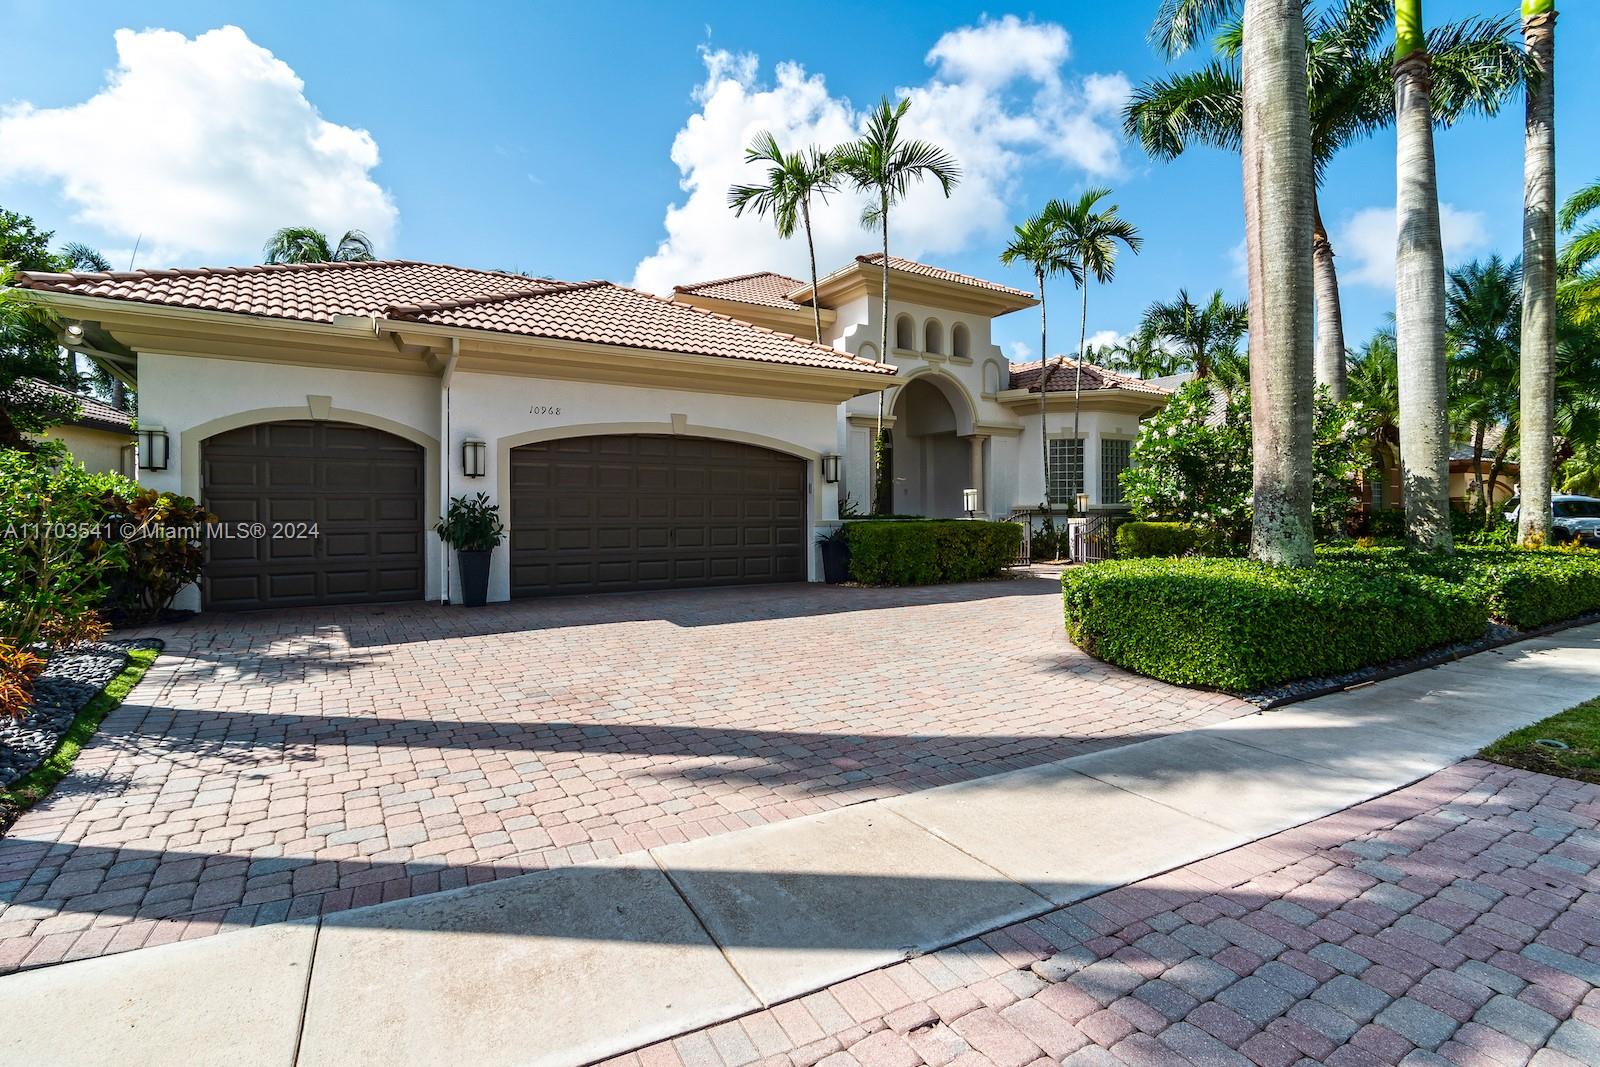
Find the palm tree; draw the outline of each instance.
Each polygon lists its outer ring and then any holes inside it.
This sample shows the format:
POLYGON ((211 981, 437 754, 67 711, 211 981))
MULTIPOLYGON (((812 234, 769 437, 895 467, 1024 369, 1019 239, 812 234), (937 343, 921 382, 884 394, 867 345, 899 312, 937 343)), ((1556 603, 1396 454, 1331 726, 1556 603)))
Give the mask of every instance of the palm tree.
MULTIPOLYGON (((1397 455, 1399 442, 1398 367, 1392 323, 1380 329, 1359 349, 1349 353, 1347 363, 1348 399, 1356 409, 1369 434, 1371 452, 1375 467, 1380 473, 1387 470, 1397 455)), ((1378 486, 1373 486, 1372 502, 1374 510, 1383 507, 1384 501, 1378 486)))
POLYGON ((1504 429, 1516 418, 1521 306, 1520 264, 1493 256, 1450 272, 1446 289, 1446 338, 1448 342, 1452 419, 1472 441, 1474 477, 1478 480, 1477 510, 1486 514, 1490 500, 1482 472, 1486 438, 1492 427, 1501 430, 1501 442, 1497 449, 1496 466, 1505 458, 1504 429))
POLYGON ((1248 332, 1248 310, 1245 304, 1228 302, 1220 289, 1214 291, 1208 303, 1202 307, 1193 302, 1186 290, 1181 289, 1174 301, 1152 303, 1143 314, 1139 334, 1150 336, 1179 361, 1178 365, 1192 368, 1197 378, 1209 377, 1219 359, 1237 353, 1238 345, 1248 332))
POLYGON ((1305 27, 1300 5, 1279 0, 1245 0, 1241 56, 1243 185, 1249 282, 1250 366, 1254 510, 1250 554, 1254 559, 1274 565, 1309 566, 1314 563, 1312 480, 1313 419, 1312 220, 1314 207, 1313 152, 1309 118, 1305 27))
MULTIPOLYGON (((906 195, 912 182, 931 178, 937 181, 947 199, 960 178, 960 167, 947 152, 927 141, 901 139, 901 122, 910 105, 909 97, 892 106, 886 96, 868 116, 861 138, 834 149, 834 164, 838 173, 871 198, 862 212, 861 223, 866 230, 878 229, 881 235, 880 360, 887 362, 889 330, 889 216, 891 207, 906 195)), ((875 456, 884 450, 884 395, 879 391, 875 456)), ((881 470, 874 483, 878 485, 877 511, 886 513, 892 509, 892 502, 886 499, 881 470)))
POLYGON ((728 206, 740 217, 747 208, 762 217, 771 216, 780 237, 787 240, 794 235, 797 223, 804 228, 809 256, 815 339, 821 343, 820 305, 816 293, 818 274, 811 219, 811 199, 814 194, 826 199, 826 193, 837 187, 838 179, 831 154, 814 145, 786 154, 771 133, 763 130, 746 150, 746 163, 767 163, 767 184, 736 185, 729 189, 728 206))
POLYGON ((1090 188, 1075 201, 1051 200, 1042 213, 1042 218, 1056 231, 1065 251, 1080 267, 1075 277, 1082 294, 1078 356, 1074 376, 1074 440, 1080 440, 1082 371, 1085 357, 1088 289, 1091 279, 1107 285, 1113 280, 1119 243, 1137 255, 1143 241, 1134 225, 1121 217, 1116 203, 1099 209, 1099 202, 1111 195, 1108 188, 1090 188))
POLYGON ((1551 490, 1554 442, 1556 354, 1556 210, 1554 140, 1554 32, 1557 15, 1554 0, 1522 0, 1524 41, 1533 70, 1527 87, 1525 129, 1523 245, 1523 295, 1521 333, 1521 503, 1518 520, 1518 540, 1548 536, 1551 528, 1551 490))
POLYGON ((1402 476, 1408 540, 1414 549, 1442 553, 1452 552, 1448 492, 1449 432, 1445 346, 1445 274, 1442 251, 1430 97, 1430 57, 1422 26, 1422 0, 1402 0, 1397 4, 1394 78, 1397 139, 1396 341, 1400 374, 1402 476))
POLYGON ((365 262, 375 260, 372 242, 362 230, 348 230, 341 236, 336 246, 332 244, 326 234, 311 227, 283 227, 275 232, 264 247, 263 254, 266 264, 289 264, 335 262, 365 262))
POLYGON ((1034 273, 1039 296, 1041 337, 1040 350, 1041 367, 1039 393, 1042 474, 1048 498, 1048 435, 1045 431, 1048 369, 1046 365, 1049 355, 1046 307, 1046 279, 1066 272, 1078 284, 1083 285, 1083 270, 1064 245, 1058 232, 1042 212, 1015 227, 1012 241, 1000 255, 1001 262, 1007 266, 1021 261, 1028 263, 1034 273))
POLYGON ((1561 250, 1558 263, 1560 281, 1558 299, 1570 320, 1586 324, 1600 317, 1600 270, 1595 269, 1600 263, 1600 219, 1584 222, 1588 216, 1600 211, 1600 179, 1573 193, 1563 205, 1558 221, 1562 231, 1571 234, 1568 244, 1561 250))
MULTIPOLYGON (((1321 187, 1332 159, 1345 146, 1393 123, 1392 53, 1385 43, 1386 28, 1393 17, 1393 0, 1348 0, 1335 11, 1309 16, 1307 43, 1309 102, 1316 184, 1321 187)), ((1242 43, 1238 22, 1227 26, 1216 42, 1218 58, 1199 70, 1141 85, 1123 112, 1125 129, 1155 158, 1172 159, 1196 143, 1238 151, 1241 133, 1239 53, 1242 43)), ((1525 65, 1511 37, 1511 19, 1474 19, 1441 27, 1430 34, 1429 49, 1433 57, 1432 103, 1435 122, 1449 126, 1467 113, 1494 114, 1522 80, 1525 65)), ((1312 214, 1317 321, 1316 348, 1317 381, 1328 385, 1336 400, 1344 395, 1345 350, 1335 256, 1317 201, 1312 214)), ((1189 47, 1193 10, 1208 0, 1172 0, 1164 9, 1154 34, 1164 43, 1178 26, 1177 50, 1189 47)))
POLYGON ((1146 330, 1140 329, 1124 340, 1106 350, 1104 365, 1111 369, 1146 379, 1163 377, 1177 373, 1188 366, 1182 357, 1168 351, 1158 339, 1146 330))
POLYGON ((58 256, 66 270, 80 272, 109 272, 112 268, 110 263, 103 254, 89 245, 79 242, 70 242, 63 246, 58 256))

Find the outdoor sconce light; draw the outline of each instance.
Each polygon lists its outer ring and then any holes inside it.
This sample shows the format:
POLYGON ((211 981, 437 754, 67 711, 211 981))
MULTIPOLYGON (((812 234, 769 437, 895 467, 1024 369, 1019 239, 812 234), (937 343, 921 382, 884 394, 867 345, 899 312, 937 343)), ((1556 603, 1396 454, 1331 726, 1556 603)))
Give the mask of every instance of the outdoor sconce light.
POLYGON ((1075 500, 1078 515, 1086 515, 1090 506, 1090 498, 1088 492, 1078 492, 1075 500))
POLYGON ((840 455, 830 453, 821 456, 821 472, 824 481, 829 484, 836 484, 839 480, 840 455))
POLYGON ((462 446, 462 470, 465 477, 472 478, 484 477, 486 471, 486 457, 487 447, 486 442, 479 440, 465 440, 462 446))
POLYGON ((159 471, 166 470, 168 466, 168 435, 164 428, 153 426, 138 429, 138 456, 140 468, 151 471, 159 471))
POLYGON ((969 518, 973 518, 978 507, 978 490, 975 488, 967 488, 963 490, 963 508, 967 513, 969 518))

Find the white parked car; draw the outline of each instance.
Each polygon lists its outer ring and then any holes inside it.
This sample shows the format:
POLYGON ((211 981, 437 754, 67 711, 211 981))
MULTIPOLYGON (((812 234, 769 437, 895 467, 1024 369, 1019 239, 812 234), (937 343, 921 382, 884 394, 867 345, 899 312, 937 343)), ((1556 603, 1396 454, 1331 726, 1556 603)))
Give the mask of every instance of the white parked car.
MULTIPOLYGON (((1565 542, 1575 537, 1588 547, 1600 547, 1600 498, 1562 494, 1552 495, 1552 540, 1565 542)), ((1506 502, 1504 516, 1508 522, 1516 523, 1521 499, 1514 497, 1506 502)))

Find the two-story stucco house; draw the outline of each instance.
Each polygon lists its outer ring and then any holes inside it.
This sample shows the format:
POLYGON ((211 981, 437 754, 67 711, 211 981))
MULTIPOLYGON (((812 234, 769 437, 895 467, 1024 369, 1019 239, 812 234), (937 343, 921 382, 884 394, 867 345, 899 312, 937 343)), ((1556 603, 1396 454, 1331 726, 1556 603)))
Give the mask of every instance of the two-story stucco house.
POLYGON ((669 300, 602 281, 576 283, 407 261, 25 275, 17 277, 65 322, 61 341, 138 387, 141 482, 198 498, 228 526, 212 539, 205 579, 179 606, 221 610, 452 597, 458 593, 453 561, 431 529, 446 500, 483 491, 496 502, 510 532, 491 569, 491 599, 583 592, 818 579, 817 536, 837 522, 842 505, 867 506, 873 429, 890 427, 896 512, 934 516, 964 515, 968 489, 977 490, 976 512, 998 518, 1047 499, 1043 449, 1048 449, 1050 501, 1063 506, 1083 491, 1097 508, 1120 503, 1117 481, 1140 418, 1164 404, 1164 389, 1091 367, 1082 371, 1081 432, 1074 437, 1074 362, 1011 366, 991 340, 991 320, 1035 304, 1026 292, 918 263, 891 259, 891 351, 879 353, 880 257, 861 256, 816 286, 771 273, 680 286, 669 300), (823 338, 814 340, 813 303, 822 315, 823 338))

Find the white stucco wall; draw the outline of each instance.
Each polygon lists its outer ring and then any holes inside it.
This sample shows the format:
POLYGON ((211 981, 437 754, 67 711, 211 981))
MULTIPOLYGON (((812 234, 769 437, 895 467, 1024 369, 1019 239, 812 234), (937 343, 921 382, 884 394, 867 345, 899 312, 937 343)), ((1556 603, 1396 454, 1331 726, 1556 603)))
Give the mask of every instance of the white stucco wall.
MULTIPOLYGON (((1086 410, 1082 412, 1080 431, 1085 440, 1085 490, 1089 493, 1092 507, 1101 507, 1105 501, 1101 479, 1101 442, 1105 437, 1136 438, 1139 423, 1136 415, 1101 411, 1086 410)), ((1024 420, 1024 433, 1015 441, 1018 458, 1016 463, 1017 479, 1011 503, 1020 508, 1036 508, 1045 498, 1038 414, 1024 420)), ((1069 410, 1047 412, 1045 426, 1050 437, 1073 437, 1074 413, 1069 410)))
MULTIPOLYGON (((439 377, 305 367, 236 360, 146 353, 140 355, 140 425, 165 427, 171 444, 168 470, 139 472, 139 481, 154 488, 200 496, 199 443, 208 436, 254 422, 325 417, 397 431, 425 448, 430 520, 448 496, 483 491, 500 500, 500 475, 509 447, 535 439, 583 433, 680 433, 745 441, 803 457, 809 462, 809 539, 814 539, 818 523, 836 517, 836 487, 822 482, 816 458, 836 448, 839 409, 832 404, 460 372, 453 377, 448 400, 448 429, 439 377), (489 442, 488 473, 481 479, 465 479, 460 468, 461 444, 470 438, 489 442)), ((425 540, 426 597, 438 599, 442 573, 450 572, 451 599, 460 597, 453 560, 444 565, 440 543, 430 529, 425 540)), ((494 557, 489 598, 501 601, 509 596, 507 553, 503 546, 494 557)), ((192 587, 179 596, 178 607, 199 609, 199 592, 192 587)), ((820 577, 820 559, 813 546, 809 554, 812 580, 820 577)))

